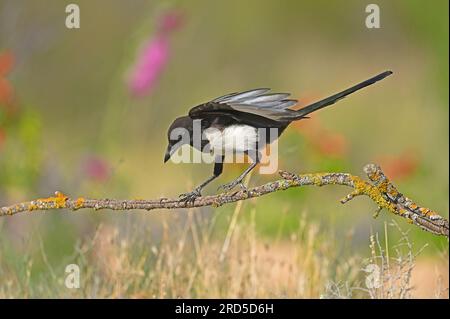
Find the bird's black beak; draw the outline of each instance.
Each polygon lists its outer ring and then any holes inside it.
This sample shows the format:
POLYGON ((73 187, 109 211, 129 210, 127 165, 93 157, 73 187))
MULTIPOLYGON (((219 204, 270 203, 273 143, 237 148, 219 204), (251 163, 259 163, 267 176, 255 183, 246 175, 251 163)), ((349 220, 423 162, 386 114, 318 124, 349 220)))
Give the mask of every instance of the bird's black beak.
POLYGON ((169 146, 166 151, 164 158, 164 163, 165 163, 170 159, 171 155, 170 150, 170 146, 169 146))

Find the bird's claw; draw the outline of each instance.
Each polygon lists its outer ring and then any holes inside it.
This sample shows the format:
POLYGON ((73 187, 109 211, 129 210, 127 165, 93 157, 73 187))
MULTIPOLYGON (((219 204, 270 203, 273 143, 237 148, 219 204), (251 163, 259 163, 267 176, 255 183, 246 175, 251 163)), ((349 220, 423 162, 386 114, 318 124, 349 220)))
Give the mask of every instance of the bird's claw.
POLYGON ((197 188, 192 191, 193 192, 184 193, 179 195, 180 199, 179 201, 181 202, 188 203, 194 203, 195 199, 202 196, 201 195, 200 189, 197 188))
POLYGON ((231 190, 237 186, 239 186, 243 191, 247 191, 247 187, 243 184, 241 180, 236 180, 229 183, 221 185, 218 187, 218 191, 222 189, 226 192, 231 190))

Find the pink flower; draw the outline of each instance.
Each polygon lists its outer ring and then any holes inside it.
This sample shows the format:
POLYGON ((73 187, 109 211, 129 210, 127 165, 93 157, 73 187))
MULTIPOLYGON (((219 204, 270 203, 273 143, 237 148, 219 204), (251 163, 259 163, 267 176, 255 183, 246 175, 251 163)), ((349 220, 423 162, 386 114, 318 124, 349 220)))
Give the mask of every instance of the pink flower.
POLYGON ((129 89, 134 96, 142 96, 151 92, 154 87, 156 86, 157 82, 165 68, 169 59, 170 48, 169 45, 169 36, 171 32, 179 28, 182 24, 182 17, 180 13, 175 11, 171 11, 162 16, 159 20, 156 35, 144 47, 137 59, 137 61, 131 72, 128 84, 129 89))
POLYGON ((160 75, 164 69, 167 63, 169 55, 169 50, 168 39, 164 36, 158 36, 147 44, 143 50, 131 74, 129 85, 129 88, 132 93, 137 96, 142 96, 150 92, 154 87, 160 75))
POLYGON ((101 158, 95 156, 91 156, 84 161, 82 168, 85 176, 97 182, 105 182, 110 176, 111 170, 107 162, 101 158))

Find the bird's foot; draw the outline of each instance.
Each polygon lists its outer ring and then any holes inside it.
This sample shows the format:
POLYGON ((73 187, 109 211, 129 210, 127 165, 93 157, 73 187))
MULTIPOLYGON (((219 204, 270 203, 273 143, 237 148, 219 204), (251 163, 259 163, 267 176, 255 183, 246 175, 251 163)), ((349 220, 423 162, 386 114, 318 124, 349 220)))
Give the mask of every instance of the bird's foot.
POLYGON ((179 195, 180 199, 179 201, 181 202, 190 203, 194 203, 195 199, 199 197, 201 197, 201 189, 199 188, 197 188, 192 191, 193 192, 184 193, 179 195))
POLYGON ((224 184, 218 187, 218 191, 222 189, 226 192, 231 190, 237 186, 239 186, 243 191, 247 191, 247 187, 241 182, 243 181, 238 179, 226 184, 224 184))

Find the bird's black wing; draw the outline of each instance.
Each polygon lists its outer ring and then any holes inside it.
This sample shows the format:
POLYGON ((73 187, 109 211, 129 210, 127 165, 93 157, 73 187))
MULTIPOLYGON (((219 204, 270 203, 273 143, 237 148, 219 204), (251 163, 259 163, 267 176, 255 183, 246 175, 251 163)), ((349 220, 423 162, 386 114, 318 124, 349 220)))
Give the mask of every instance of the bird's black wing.
POLYGON ((297 112, 288 108, 297 104, 297 100, 286 98, 291 94, 285 93, 266 93, 271 89, 263 88, 242 92, 228 94, 217 98, 209 102, 196 106, 189 111, 189 116, 194 119, 208 118, 214 116, 226 116, 231 118, 240 123, 256 126, 263 124, 267 126, 276 126, 276 123, 297 116, 297 112))
POLYGON ((341 99, 359 90, 377 82, 392 74, 392 71, 386 71, 369 79, 331 96, 307 106, 297 111, 288 108, 298 103, 296 100, 288 99, 289 94, 285 93, 266 94, 270 90, 266 88, 252 90, 244 92, 228 94, 208 102, 195 107, 190 110, 189 115, 192 119, 201 118, 205 118, 217 115, 227 116, 239 122, 256 126, 264 125, 266 127, 277 126, 277 124, 289 122, 304 118, 311 113, 327 106, 332 105, 341 99))

